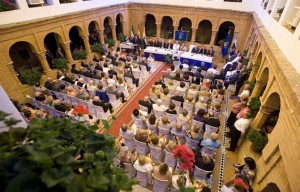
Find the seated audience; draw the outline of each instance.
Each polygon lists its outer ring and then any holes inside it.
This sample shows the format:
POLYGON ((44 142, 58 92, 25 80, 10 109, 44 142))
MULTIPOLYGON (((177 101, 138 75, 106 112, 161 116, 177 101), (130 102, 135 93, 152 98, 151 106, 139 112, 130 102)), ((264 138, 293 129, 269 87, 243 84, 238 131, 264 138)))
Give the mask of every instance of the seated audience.
POLYGON ((150 114, 152 110, 153 107, 151 102, 150 101, 149 97, 147 96, 145 96, 143 100, 139 100, 139 104, 143 106, 148 108, 148 114, 150 114))
POLYGON ((170 103, 169 106, 169 108, 164 112, 171 114, 177 114, 177 111, 175 110, 176 106, 174 103, 170 103))
POLYGON ((120 136, 125 137, 130 137, 134 136, 135 133, 134 130, 131 129, 131 127, 129 127, 125 124, 123 124, 120 129, 120 136))
POLYGON ((220 148, 221 145, 219 141, 218 140, 218 134, 216 133, 212 133, 211 136, 211 138, 207 138, 202 141, 200 145, 203 146, 213 149, 217 149, 220 148))
MULTIPOLYGON (((208 154, 204 154, 203 157, 200 152, 196 154, 195 161, 196 159, 195 166, 196 166, 201 169, 207 171, 213 171, 214 167, 215 166, 213 161, 209 155, 208 154)), ((207 175, 209 177, 210 175, 211 174, 207 175)))
POLYGON ((157 178, 161 180, 171 180, 172 176, 172 174, 169 169, 168 165, 164 163, 162 163, 158 166, 155 166, 153 169, 153 175, 157 178))
POLYGON ((194 118, 192 118, 196 121, 203 122, 205 121, 204 114, 205 116, 205 110, 201 108, 200 108, 194 116, 194 118))
POLYGON ((114 113, 112 112, 114 111, 112 105, 109 103, 105 103, 101 100, 100 99, 98 96, 95 96, 93 99, 92 103, 97 106, 101 106, 102 107, 104 112, 107 112, 109 109, 110 113, 114 113))
POLYGON ((200 131, 200 126, 198 125, 194 125, 193 129, 192 129, 188 132, 187 137, 190 139, 195 140, 200 142, 202 139, 202 135, 200 131))
POLYGON ((163 105, 162 104, 162 100, 161 99, 157 99, 156 103, 154 104, 153 105, 153 109, 159 111, 165 111, 167 108, 163 105))

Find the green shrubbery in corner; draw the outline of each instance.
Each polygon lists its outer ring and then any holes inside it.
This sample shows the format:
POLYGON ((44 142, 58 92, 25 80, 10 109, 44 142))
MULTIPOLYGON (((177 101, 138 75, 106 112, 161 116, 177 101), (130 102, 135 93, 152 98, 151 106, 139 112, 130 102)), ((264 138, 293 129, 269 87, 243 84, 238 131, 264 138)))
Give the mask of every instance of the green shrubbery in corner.
POLYGON ((262 136, 262 134, 257 131, 253 129, 250 129, 250 130, 247 136, 248 140, 252 142, 252 146, 251 147, 253 151, 257 152, 261 152, 265 146, 268 142, 268 141, 267 137, 262 136))
POLYGON ((86 60, 87 58, 87 52, 84 50, 75 50, 73 53, 73 59, 76 60, 86 60))
POLYGON ((117 154, 115 150, 115 137, 105 134, 96 134, 95 131, 99 127, 95 126, 87 126, 82 122, 72 122, 69 118, 53 119, 33 119, 27 129, 23 128, 12 128, 17 122, 7 118, 8 114, 0 112, 0 121, 4 121, 10 132, 0 132, 0 147, 1 151, 0 156, 0 184, 2 191, 10 192, 21 191, 41 191, 45 192, 56 191, 131 191, 133 185, 139 183, 134 179, 129 179, 124 170, 113 166, 113 160, 117 154))
POLYGON ((59 59, 55 59, 52 61, 54 68, 60 70, 64 72, 65 71, 69 69, 68 63, 66 59, 64 58, 57 58, 59 59))
POLYGON ((126 40, 126 36, 122 33, 119 33, 117 36, 117 38, 121 43, 125 41, 126 40))
POLYGON ((102 47, 101 44, 97 43, 96 42, 93 46, 92 44, 91 50, 92 48, 92 52, 95 52, 99 54, 100 55, 104 54, 103 53, 102 47))
POLYGON ((108 44, 108 48, 110 48, 114 47, 115 43, 115 41, 116 40, 112 39, 105 38, 105 44, 108 44))
POLYGON ((38 70, 31 70, 33 71, 29 71, 26 73, 21 75, 20 78, 21 83, 24 84, 35 85, 38 81, 39 83, 42 75, 38 70))

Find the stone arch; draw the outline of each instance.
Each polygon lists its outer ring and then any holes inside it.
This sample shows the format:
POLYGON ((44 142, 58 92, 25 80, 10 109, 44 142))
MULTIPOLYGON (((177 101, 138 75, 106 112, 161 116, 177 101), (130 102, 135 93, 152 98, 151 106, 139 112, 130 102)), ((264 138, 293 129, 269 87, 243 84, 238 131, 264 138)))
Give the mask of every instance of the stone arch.
POLYGON ((85 49, 84 42, 82 38, 84 37, 84 33, 81 27, 77 26, 74 26, 70 28, 69 33, 70 45, 71 52, 72 52, 76 49, 85 49))
POLYGON ((235 24, 233 22, 229 21, 224 21, 226 22, 221 23, 221 25, 219 25, 218 32, 216 40, 215 45, 219 45, 219 47, 222 43, 221 41, 226 39, 227 35, 230 29, 230 39, 228 47, 232 46, 231 45, 231 43, 233 39, 235 27, 235 24))
POLYGON ((277 185, 274 183, 269 183, 266 185, 267 186, 263 188, 261 192, 281 192, 277 185))
POLYGON ((112 37, 113 39, 112 30, 111 26, 113 26, 113 21, 110 16, 107 16, 104 20, 103 24, 104 28, 104 32, 105 38, 112 39, 112 37))
POLYGON ((37 51, 35 47, 30 43, 26 41, 18 41, 11 45, 9 49, 9 54, 11 61, 12 59, 14 70, 19 74, 18 78, 19 77, 23 75, 29 71, 37 70, 41 72, 43 71, 42 65, 41 64, 37 56, 37 51))
POLYGON ((260 83, 261 85, 260 90, 258 90, 258 97, 262 96, 263 95, 266 88, 269 80, 269 76, 270 74, 269 69, 268 67, 264 67, 262 70, 262 72, 261 72, 259 77, 257 79, 256 83, 260 83))
POLYGON ((280 115, 281 105, 281 101, 280 96, 277 92, 273 92, 269 94, 266 100, 261 106, 261 110, 266 114, 266 118, 263 118, 260 120, 265 121, 261 123, 262 127, 263 128, 266 130, 264 131, 270 134, 276 126, 278 120, 280 115))
POLYGON ((168 16, 164 16, 163 18, 162 16, 161 27, 161 36, 164 38, 169 39, 173 39, 173 34, 174 30, 173 21, 172 17, 168 16))
POLYGON ((156 19, 154 15, 150 14, 146 14, 145 17, 145 25, 146 35, 152 37, 159 35, 157 33, 156 19))
POLYGON ((255 56, 258 48, 258 41, 256 41, 255 45, 252 52, 252 55, 255 56))
POLYGON ((179 21, 178 30, 189 31, 187 39, 187 41, 191 41, 192 33, 192 20, 190 18, 184 17, 185 18, 181 18, 179 21))
POLYGON ((124 16, 120 13, 118 15, 117 13, 116 20, 116 33, 117 35, 121 33, 124 34, 123 25, 124 20, 124 16))
POLYGON ((96 21, 91 21, 88 26, 89 39, 89 43, 90 45, 94 45, 96 43, 100 43, 100 35, 99 37, 100 26, 98 22, 96 21))
POLYGON ((212 32, 212 22, 208 20, 201 20, 203 21, 199 22, 198 27, 196 34, 196 42, 198 42, 202 44, 209 44, 211 40, 212 32))
POLYGON ((52 64, 52 60, 55 58, 57 58, 61 57, 61 54, 65 55, 64 51, 62 51, 64 46, 62 46, 63 42, 63 40, 59 33, 53 32, 49 32, 44 38, 44 46, 46 50, 46 59, 51 69, 53 69, 54 68, 52 64))

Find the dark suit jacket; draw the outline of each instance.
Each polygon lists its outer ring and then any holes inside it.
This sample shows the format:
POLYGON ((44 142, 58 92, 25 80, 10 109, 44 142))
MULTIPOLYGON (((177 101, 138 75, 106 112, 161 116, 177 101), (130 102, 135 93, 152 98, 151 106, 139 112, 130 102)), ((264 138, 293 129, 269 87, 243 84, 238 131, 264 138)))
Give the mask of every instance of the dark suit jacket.
POLYGON ((236 82, 237 85, 243 85, 246 80, 247 80, 248 76, 248 74, 246 73, 244 73, 241 75, 240 76, 236 82))
POLYGON ((134 83, 135 80, 135 77, 130 73, 126 72, 124 75, 124 77, 127 77, 132 79, 134 83))
POLYGON ((48 89, 51 90, 52 90, 52 85, 54 85, 50 82, 45 82, 44 86, 48 89))
POLYGON ((135 44, 140 45, 141 43, 141 39, 137 37, 138 38, 133 38, 132 43, 135 44))
POLYGON ((93 73, 92 78, 95 79, 99 79, 100 81, 101 77, 98 75, 94 75, 93 73))
POLYGON ((185 75, 192 76, 194 76, 194 73, 191 71, 187 71, 183 74, 185 75))
POLYGON ((148 113, 150 114, 152 110, 153 106, 152 108, 152 103, 151 102, 147 102, 143 100, 139 100, 139 104, 143 106, 148 108, 148 113))
POLYGON ((103 69, 100 65, 96 65, 95 68, 95 70, 99 70, 103 71, 103 69))
POLYGON ((161 47, 161 43, 159 41, 155 41, 153 45, 155 46, 153 47, 161 47))
POLYGON ((194 47, 191 52, 194 53, 198 54, 199 53, 199 49, 195 47, 194 47))
POLYGON ((204 122, 205 122, 205 124, 215 127, 219 127, 220 125, 220 120, 218 119, 210 118, 206 118, 204 122))
POLYGON ((113 70, 108 70, 108 74, 116 75, 117 77, 117 72, 113 70))
POLYGON ((171 49, 173 49, 173 44, 171 43, 167 43, 166 48, 171 49))
POLYGON ((84 76, 89 77, 91 78, 93 74, 89 71, 85 71, 83 74, 84 76))
POLYGON ((171 100, 173 100, 181 102, 181 107, 183 107, 183 104, 184 100, 183 96, 175 96, 171 97, 171 100))
POLYGON ((148 46, 154 46, 154 42, 153 41, 149 41, 148 44, 148 46))
POLYGON ((167 44, 164 42, 163 41, 160 45, 161 48, 167 48, 167 44))
POLYGON ((61 105, 54 105, 54 108, 57 110, 62 112, 66 112, 66 106, 63 104, 59 104, 61 105))
POLYGON ((78 74, 78 70, 77 70, 74 68, 72 68, 71 71, 71 73, 78 74))

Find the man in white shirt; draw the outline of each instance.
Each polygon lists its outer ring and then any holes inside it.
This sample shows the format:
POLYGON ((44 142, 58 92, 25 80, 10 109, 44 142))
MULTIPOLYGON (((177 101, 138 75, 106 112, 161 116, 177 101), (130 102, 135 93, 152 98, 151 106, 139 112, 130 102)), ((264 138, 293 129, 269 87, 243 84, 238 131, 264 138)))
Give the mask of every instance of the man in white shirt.
POLYGON ((178 42, 177 40, 173 46, 173 50, 175 51, 179 51, 180 45, 178 42))
POLYGON ((120 129, 120 135, 123 137, 133 137, 135 135, 136 131, 136 129, 127 128, 129 127, 125 124, 124 123, 120 129))
POLYGON ((235 125, 231 128, 229 133, 226 133, 226 136, 231 137, 230 148, 226 148, 226 150, 231 151, 235 151, 235 149, 240 138, 244 139, 243 138, 243 137, 247 129, 249 128, 250 124, 250 119, 251 115, 250 111, 248 111, 243 114, 243 118, 238 119, 234 124, 235 125))
POLYGON ((208 69, 207 72, 210 72, 214 74, 215 75, 219 75, 220 73, 217 69, 217 65, 213 65, 213 67, 208 69))

